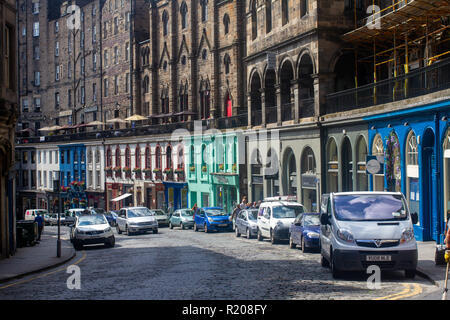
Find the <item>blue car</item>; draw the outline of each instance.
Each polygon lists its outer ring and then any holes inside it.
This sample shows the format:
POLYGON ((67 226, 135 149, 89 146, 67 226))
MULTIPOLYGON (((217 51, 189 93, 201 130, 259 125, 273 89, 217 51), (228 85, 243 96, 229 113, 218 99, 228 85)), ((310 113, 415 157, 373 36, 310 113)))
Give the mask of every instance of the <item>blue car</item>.
POLYGON ((298 216, 295 220, 290 227, 289 232, 289 244, 292 249, 299 245, 304 253, 308 250, 320 250, 320 244, 319 240, 320 234, 320 220, 319 213, 303 213, 298 216))
POLYGON ((225 213, 223 209, 218 207, 208 207, 204 208, 200 208, 195 215, 193 228, 195 232, 201 229, 206 233, 213 231, 225 230, 226 231, 233 231, 232 222, 229 214, 225 213))
POLYGON ((116 220, 118 215, 115 211, 111 211, 104 214, 108 222, 111 226, 116 226, 117 224, 116 220))

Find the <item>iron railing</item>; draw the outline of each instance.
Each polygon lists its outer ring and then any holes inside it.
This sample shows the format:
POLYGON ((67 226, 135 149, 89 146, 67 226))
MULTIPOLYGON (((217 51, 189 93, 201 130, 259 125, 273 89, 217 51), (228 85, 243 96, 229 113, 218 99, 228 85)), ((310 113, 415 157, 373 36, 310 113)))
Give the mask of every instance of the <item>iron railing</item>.
POLYGON ((416 97, 428 94, 450 88, 450 59, 446 59, 427 67, 420 68, 398 77, 381 81, 356 88, 334 93, 327 96, 327 113, 333 113, 347 111, 388 103, 416 97))

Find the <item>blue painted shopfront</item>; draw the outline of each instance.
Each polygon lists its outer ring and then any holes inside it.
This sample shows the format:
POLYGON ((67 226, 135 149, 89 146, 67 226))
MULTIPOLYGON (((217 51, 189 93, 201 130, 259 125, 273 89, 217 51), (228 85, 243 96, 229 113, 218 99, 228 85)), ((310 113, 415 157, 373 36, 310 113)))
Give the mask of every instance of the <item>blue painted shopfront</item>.
POLYGON ((76 144, 72 145, 67 145, 59 146, 60 156, 60 179, 61 187, 70 188, 61 193, 64 203, 64 207, 77 208, 84 208, 87 204, 87 196, 85 192, 86 172, 86 147, 82 144, 76 144))
POLYGON ((173 208, 175 210, 183 208, 189 208, 188 199, 188 184, 184 182, 163 182, 165 189, 165 205, 167 209, 173 208))
POLYGON ((419 223, 414 227, 417 240, 422 241, 434 240, 438 242, 442 241, 445 219, 445 213, 448 207, 449 200, 448 180, 450 179, 449 170, 444 170, 449 164, 445 157, 446 153, 445 148, 449 131, 450 101, 437 104, 433 104, 367 117, 369 132, 369 154, 374 155, 378 154, 384 162, 384 174, 380 176, 371 175, 369 187, 373 190, 401 191, 406 197, 411 211, 419 213, 419 223))

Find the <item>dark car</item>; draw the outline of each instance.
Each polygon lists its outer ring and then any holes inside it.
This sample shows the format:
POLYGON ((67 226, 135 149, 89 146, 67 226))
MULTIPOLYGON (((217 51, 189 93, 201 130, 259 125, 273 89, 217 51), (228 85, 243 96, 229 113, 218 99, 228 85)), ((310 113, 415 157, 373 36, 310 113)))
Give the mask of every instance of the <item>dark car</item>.
POLYGON ((320 236, 320 217, 319 213, 303 213, 298 216, 292 224, 289 231, 290 235, 289 239, 290 248, 294 248, 298 245, 300 246, 303 252, 305 252, 308 250, 319 250, 320 246, 319 238, 320 236))
POLYGON ((118 216, 118 212, 116 211, 110 211, 104 214, 107 220, 110 225, 111 226, 115 227, 117 223, 116 220, 118 216))

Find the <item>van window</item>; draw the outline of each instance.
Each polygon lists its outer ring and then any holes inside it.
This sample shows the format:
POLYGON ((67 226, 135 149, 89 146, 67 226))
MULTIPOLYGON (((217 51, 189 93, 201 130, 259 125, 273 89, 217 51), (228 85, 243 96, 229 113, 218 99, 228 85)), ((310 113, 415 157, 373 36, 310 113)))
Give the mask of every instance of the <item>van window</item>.
POLYGON ((277 219, 290 218, 295 218, 300 214, 304 212, 303 207, 301 206, 277 206, 273 207, 273 217, 277 219))
POLYGON ((378 195, 342 195, 334 197, 334 202, 335 216, 337 220, 348 221, 388 221, 407 220, 407 210, 402 196, 398 195, 378 195))

